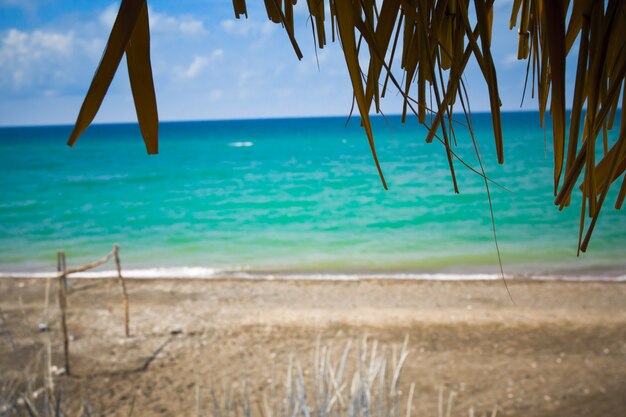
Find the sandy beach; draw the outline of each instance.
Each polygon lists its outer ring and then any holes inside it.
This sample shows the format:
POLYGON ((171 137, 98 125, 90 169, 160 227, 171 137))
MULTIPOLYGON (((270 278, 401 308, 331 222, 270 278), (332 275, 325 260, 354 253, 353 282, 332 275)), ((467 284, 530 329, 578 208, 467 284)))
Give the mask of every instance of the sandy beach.
MULTIPOLYGON (((351 339, 357 347, 364 336, 392 352, 408 335, 410 351, 400 380, 401 401, 406 401, 409 383, 416 383, 412 407, 413 416, 437 415, 439 387, 444 387, 445 398, 455 391, 453 415, 467 415, 471 406, 478 417, 498 407, 498 415, 525 416, 626 416, 626 283, 510 281, 509 287, 515 303, 511 301, 502 282, 450 282, 372 281, 350 282, 188 280, 128 280, 131 316, 131 338, 124 338, 121 294, 114 280, 71 280, 72 289, 68 301, 72 376, 59 375, 54 380, 66 399, 66 407, 71 411, 87 401, 106 415, 127 416, 132 406, 134 415, 149 416, 197 415, 199 407, 204 414, 211 415, 211 392, 223 393, 223 387, 248 381, 252 398, 262 398, 265 390, 285 375, 289 356, 292 352, 306 370, 311 368, 317 339, 337 358, 351 339)), ((50 336, 55 367, 63 367, 62 345, 55 285, 51 286, 50 332, 39 332, 36 325, 43 321, 45 279, 4 279, 0 281, 0 301, 4 317, 0 345, 0 373, 4 382, 20 378, 37 357, 41 357, 50 336)))

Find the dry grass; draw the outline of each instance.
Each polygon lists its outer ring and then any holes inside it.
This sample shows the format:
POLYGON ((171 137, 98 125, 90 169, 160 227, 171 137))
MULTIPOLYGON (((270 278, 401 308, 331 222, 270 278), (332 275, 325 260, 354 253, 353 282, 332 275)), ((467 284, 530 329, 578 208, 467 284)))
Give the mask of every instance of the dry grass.
MULTIPOLYGON (((356 343, 350 339, 342 350, 335 350, 332 344, 321 346, 320 339, 316 341, 313 360, 308 370, 293 353, 289 357, 283 379, 276 378, 274 365, 268 378, 263 383, 250 384, 248 377, 247 357, 242 362, 242 381, 210 386, 210 399, 202 399, 202 379, 198 378, 195 387, 195 398, 188 399, 195 402, 196 417, 210 416, 215 417, 314 417, 411 417, 414 407, 413 402, 416 383, 412 382, 407 393, 400 390, 400 381, 404 364, 409 356, 408 336, 401 346, 382 346, 375 340, 369 342, 365 336, 356 343), (252 391, 251 386, 262 386, 258 393, 252 391)), ((0 388, 0 417, 60 417, 70 415, 68 409, 75 410, 70 414, 82 417, 103 415, 76 392, 66 397, 55 387, 54 380, 61 372, 51 365, 49 343, 47 348, 37 352, 21 376, 4 379, 0 388)), ((440 387, 437 408, 439 417, 450 417, 456 393, 440 387)), ((127 415, 141 415, 141 410, 134 410, 134 398, 127 415)), ((490 416, 496 417, 498 408, 494 408, 490 416)), ((471 407, 468 412, 471 417, 475 414, 471 407)))
MULTIPOLYGON (((309 369, 304 369, 299 359, 293 353, 289 357, 283 380, 276 379, 274 366, 259 394, 251 393, 244 359, 243 380, 238 383, 224 384, 220 387, 213 386, 210 391, 209 405, 206 409, 201 396, 201 383, 196 384, 196 407, 198 416, 229 417, 242 416, 273 417, 411 417, 414 410, 413 403, 416 383, 411 382, 408 393, 400 391, 400 381, 404 364, 409 356, 408 336, 401 346, 382 346, 375 340, 370 342, 364 337, 356 343, 350 340, 342 350, 336 350, 332 344, 322 346, 318 337, 315 347, 313 360, 309 369)), ((451 389, 444 398, 445 389, 440 387, 438 402, 438 417, 451 416, 455 394, 451 389)), ((497 415, 497 409, 493 408, 492 416, 497 415)), ((471 417, 474 411, 471 407, 468 412, 471 417)))
POLYGON ((63 370, 52 365, 52 351, 49 336, 45 348, 35 351, 31 359, 19 375, 11 374, 4 375, 0 383, 0 417, 19 417, 23 416, 34 417, 61 417, 67 415, 64 403, 74 404, 79 401, 77 417, 85 417, 94 415, 92 407, 82 399, 78 393, 72 393, 70 399, 66 399, 60 390, 56 389, 54 381, 56 377, 62 374, 63 370))

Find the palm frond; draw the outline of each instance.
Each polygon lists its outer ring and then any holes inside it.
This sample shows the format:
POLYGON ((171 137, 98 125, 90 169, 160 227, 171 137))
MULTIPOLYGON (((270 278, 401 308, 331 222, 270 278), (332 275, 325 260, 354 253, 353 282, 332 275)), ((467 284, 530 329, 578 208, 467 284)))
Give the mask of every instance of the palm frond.
MULTIPOLYGON (((493 0, 384 0, 380 6, 373 0, 306 0, 317 47, 326 47, 326 14, 330 13, 331 41, 340 40, 352 86, 354 97, 381 181, 387 187, 376 152, 370 117, 370 111, 381 112, 381 101, 390 80, 403 98, 402 121, 412 112, 429 131, 425 140, 430 144, 436 137, 444 146, 454 188, 458 192, 452 146, 457 143, 452 117, 457 99, 462 97, 462 78, 471 57, 476 60, 483 76, 488 94, 498 163, 504 163, 504 147, 497 76, 490 48, 493 16, 493 0), (435 108, 431 109, 427 102, 427 90, 434 96, 435 108), (400 72, 403 82, 399 82, 393 72, 400 72)), ((509 28, 518 27, 518 59, 529 59, 528 69, 533 71, 531 91, 537 91, 540 125, 544 126, 546 109, 550 111, 553 131, 555 204, 561 209, 568 205, 578 182, 584 201, 581 212, 579 251, 585 251, 608 191, 614 182, 626 177, 626 129, 623 114, 617 141, 609 143, 608 134, 626 90, 626 2, 619 0, 513 0, 509 28), (579 38, 575 85, 568 128, 566 117, 566 61, 576 42, 579 38), (599 156, 595 144, 602 137, 603 154, 599 156), (584 215, 587 207, 591 218, 587 227, 584 215)), ((140 127, 149 153, 157 153, 158 118, 150 63, 148 18, 146 0, 123 0, 104 53, 80 112, 69 142, 71 146, 93 120, 125 51, 140 127)), ((264 0, 269 20, 283 25, 298 58, 303 58, 294 31, 293 7, 297 0, 264 0)), ((246 0, 233 0, 235 17, 248 16, 246 0)), ((623 179, 615 206, 621 208, 626 193, 623 179)))
MULTIPOLYGON (((580 189, 586 202, 581 210, 580 231, 581 239, 579 250, 585 252, 608 191, 612 184, 619 179, 626 168, 626 127, 623 114, 618 138, 610 147, 606 133, 613 126, 613 120, 624 95, 622 88, 626 74, 626 5, 623 1, 613 0, 602 2, 591 0, 575 0, 571 2, 560 0, 523 0, 520 8, 515 1, 511 23, 515 24, 521 8, 518 57, 526 58, 529 44, 538 49, 540 73, 538 85, 541 112, 546 111, 542 103, 551 95, 550 111, 553 121, 554 152, 555 204, 562 208, 568 205, 576 185, 582 179, 580 189), (574 94, 572 98, 569 133, 566 129, 565 110, 565 67, 566 59, 578 37, 579 41, 574 94), (604 152, 600 157, 595 147, 602 131, 604 152), (588 208, 591 219, 585 230, 585 208, 588 208), (564 182, 559 186, 559 179, 564 172, 564 182)), ((620 195, 615 207, 620 207, 620 195)))
POLYGON ((101 60, 81 108, 73 131, 68 141, 68 146, 73 146, 79 137, 93 121, 111 83, 123 56, 126 52, 132 90, 139 121, 146 145, 148 153, 158 153, 158 117, 156 107, 156 101, 151 70, 148 14, 146 0, 123 0, 119 10, 101 60))

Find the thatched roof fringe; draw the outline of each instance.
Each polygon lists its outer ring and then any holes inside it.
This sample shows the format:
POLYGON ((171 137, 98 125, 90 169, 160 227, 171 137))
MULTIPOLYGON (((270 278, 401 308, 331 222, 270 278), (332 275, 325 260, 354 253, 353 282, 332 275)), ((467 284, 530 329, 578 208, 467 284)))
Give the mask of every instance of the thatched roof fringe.
MULTIPOLYGON (((519 27, 518 59, 528 59, 528 71, 532 72, 531 93, 537 92, 540 125, 544 125, 544 115, 548 107, 552 118, 554 157, 554 185, 555 203, 561 209, 568 205, 576 184, 581 183, 582 200, 579 250, 585 251, 610 187, 621 177, 622 183, 615 206, 620 209, 626 196, 626 124, 622 113, 618 139, 611 144, 607 136, 626 91, 626 2, 619 0, 514 0, 509 28, 519 27), (566 120, 565 71, 566 59, 578 39, 578 57, 569 128, 566 120), (596 142, 602 137, 601 151, 596 149, 596 142), (586 220, 587 207, 591 220, 586 220)), ((429 131, 426 139, 429 143, 435 138, 444 145, 455 191, 458 192, 454 164, 458 158, 452 149, 457 140, 453 124, 452 114, 458 98, 464 110, 462 76, 471 57, 477 61, 487 86, 498 162, 504 163, 504 153, 497 77, 490 49, 493 18, 493 0, 473 0, 476 22, 470 22, 470 0, 384 0, 379 10, 375 0, 307 0, 314 36, 320 49, 326 45, 326 13, 330 14, 331 40, 338 38, 341 43, 356 102, 377 169, 385 189, 386 185, 378 160, 369 116, 373 105, 376 113, 381 111, 381 101, 390 80, 403 97, 402 121, 410 110, 429 131), (427 101, 427 89, 436 102, 433 110, 427 101), (405 81, 400 85, 393 73, 399 71, 405 81), (368 64, 362 67, 359 56, 368 58, 368 64), (416 98, 412 88, 417 84, 416 98)), ((149 36, 146 0, 123 0, 104 53, 80 112, 68 144, 72 145, 93 120, 122 57, 126 52, 133 96, 142 133, 149 153, 157 153, 158 118, 149 55, 149 36)), ((298 58, 303 58, 294 33, 293 7, 297 0, 264 0, 269 20, 283 25, 298 58)), ((246 0, 233 0, 235 17, 247 16, 246 0)))

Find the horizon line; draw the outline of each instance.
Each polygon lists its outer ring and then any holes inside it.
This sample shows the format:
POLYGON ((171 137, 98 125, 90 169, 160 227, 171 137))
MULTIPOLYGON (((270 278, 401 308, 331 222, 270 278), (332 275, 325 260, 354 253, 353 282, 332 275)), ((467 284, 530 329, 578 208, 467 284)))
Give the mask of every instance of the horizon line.
MULTIPOLYGON (((247 117, 238 117, 195 119, 187 119, 171 120, 169 119, 159 120, 159 124, 190 123, 217 122, 226 121, 251 121, 274 120, 320 119, 338 118, 353 119, 351 118, 360 119, 360 114, 342 115, 333 114, 333 115, 290 116, 247 117)), ((75 123, 29 124, 4 124, 0 123, 0 129, 21 128, 35 128, 58 127, 73 127, 75 123)), ((138 125, 137 119, 133 121, 118 121, 96 122, 91 124, 91 126, 133 125, 138 125)), ((519 109, 517 110, 501 110, 501 113, 539 113, 538 109, 519 109)), ((371 114, 370 118, 402 117, 401 113, 394 113, 392 114, 371 114)), ((491 114, 490 110, 471 111, 471 115, 491 114)), ((452 114, 463 114, 463 111, 456 111, 452 114)), ((568 114, 572 109, 565 109, 568 114)), ((550 112, 546 109, 546 116, 550 112)), ((622 111, 621 106, 617 110, 622 111)))

